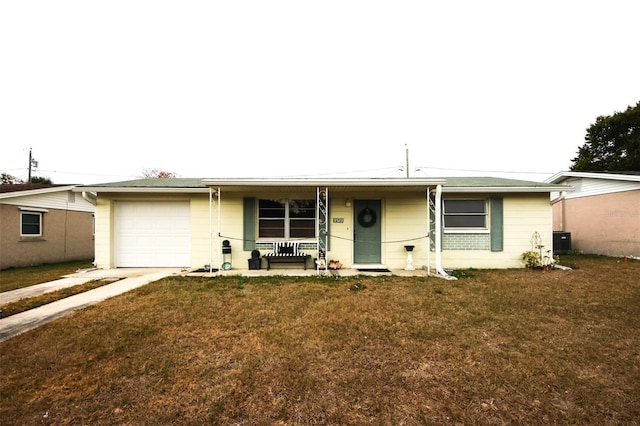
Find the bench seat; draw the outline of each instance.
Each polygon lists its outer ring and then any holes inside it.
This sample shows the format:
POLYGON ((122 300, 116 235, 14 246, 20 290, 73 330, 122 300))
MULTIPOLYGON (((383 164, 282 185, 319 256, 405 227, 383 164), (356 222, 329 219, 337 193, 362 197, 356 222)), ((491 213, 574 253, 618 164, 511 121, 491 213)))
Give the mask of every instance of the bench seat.
POLYGON ((298 251, 299 243, 282 241, 283 242, 274 242, 274 251, 263 255, 263 257, 267 262, 267 271, 271 268, 271 263, 302 263, 305 270, 307 269, 307 261, 311 256, 303 252, 298 251))

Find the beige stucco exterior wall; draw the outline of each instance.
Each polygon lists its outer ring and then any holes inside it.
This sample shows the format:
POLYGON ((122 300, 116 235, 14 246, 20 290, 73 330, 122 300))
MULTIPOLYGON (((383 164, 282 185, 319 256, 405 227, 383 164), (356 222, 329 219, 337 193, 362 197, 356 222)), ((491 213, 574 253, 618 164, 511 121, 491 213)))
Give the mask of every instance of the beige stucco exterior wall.
POLYGON ((42 237, 20 237, 20 211, 18 206, 12 205, 0 205, 0 246, 2 251, 0 257, 0 269, 77 260, 92 260, 94 256, 93 223, 93 213, 80 211, 54 209, 50 208, 42 214, 42 237))
POLYGON ((116 263, 115 254, 115 229, 114 214, 116 203, 120 201, 173 201, 186 200, 190 201, 191 225, 192 229, 191 238, 191 264, 200 267, 208 263, 210 257, 209 218, 209 203, 207 194, 171 194, 167 195, 157 194, 133 194, 124 193, 120 194, 101 194, 98 198, 96 208, 95 235, 96 239, 95 248, 95 262, 97 267, 105 269, 114 268, 116 263))
POLYGON ((435 256, 429 252, 429 221, 428 204, 425 191, 413 193, 401 193, 391 194, 385 199, 384 206, 385 213, 383 228, 383 259, 390 269, 404 269, 407 265, 407 252, 404 245, 414 245, 412 255, 414 268, 418 269, 427 266, 429 255, 432 260, 431 264, 435 265, 435 256))
POLYGON ((640 258, 640 191, 636 190, 599 195, 566 199, 553 204, 554 218, 554 230, 565 231, 571 234, 572 249, 580 252, 620 257, 625 256, 640 258))
MULTIPOLYGON (((111 268, 115 266, 114 251, 114 223, 113 216, 115 200, 168 201, 189 198, 191 207, 191 266, 197 269, 209 264, 216 268, 222 264, 223 258, 220 250, 223 239, 231 242, 233 268, 240 270, 248 269, 249 250, 245 251, 243 245, 243 197, 308 199, 315 197, 315 191, 266 191, 257 189, 245 192, 221 191, 219 208, 216 197, 210 206, 208 194, 143 195, 137 194, 111 194, 107 197, 99 196, 96 211, 96 263, 99 268, 111 268)), ((402 269, 406 266, 407 254, 404 245, 414 245, 413 266, 418 269, 429 264, 435 268, 435 253, 429 250, 427 201, 424 191, 407 192, 399 191, 380 194, 335 191, 330 194, 330 246, 327 255, 328 260, 338 260, 348 269, 353 263, 353 230, 354 218, 353 205, 355 199, 380 199, 382 203, 382 263, 391 269, 402 269)), ((520 255, 531 248, 530 238, 534 232, 540 233, 543 242, 550 250, 552 242, 552 218, 548 194, 517 194, 504 196, 504 251, 494 252, 487 250, 442 250, 442 265, 446 268, 491 268, 522 267, 520 255)), ((299 267, 282 264, 278 268, 299 267)), ((315 258, 315 251, 309 253, 315 258)))
POLYGON ((494 252, 486 250, 443 250, 442 255, 442 264, 444 268, 458 269, 475 268, 518 268, 524 266, 521 260, 522 253, 531 249, 531 238, 535 232, 539 233, 546 250, 550 250, 552 246, 552 217, 551 213, 549 195, 544 194, 519 194, 507 195, 503 197, 504 231, 504 250, 494 252))

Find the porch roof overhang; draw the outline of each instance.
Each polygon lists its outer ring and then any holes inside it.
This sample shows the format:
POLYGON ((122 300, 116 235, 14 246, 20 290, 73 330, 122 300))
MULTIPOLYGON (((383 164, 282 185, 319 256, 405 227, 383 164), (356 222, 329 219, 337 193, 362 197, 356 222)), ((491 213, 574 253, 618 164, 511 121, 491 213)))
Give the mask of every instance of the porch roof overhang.
POLYGON ((572 191, 575 189, 568 185, 553 184, 519 180, 488 177, 448 177, 442 188, 442 193, 546 193, 568 191, 572 191))

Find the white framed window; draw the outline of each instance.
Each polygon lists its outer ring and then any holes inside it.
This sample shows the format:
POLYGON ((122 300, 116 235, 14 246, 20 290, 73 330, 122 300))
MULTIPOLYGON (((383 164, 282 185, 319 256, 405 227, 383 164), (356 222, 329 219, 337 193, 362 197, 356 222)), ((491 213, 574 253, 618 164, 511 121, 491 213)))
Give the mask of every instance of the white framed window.
POLYGON ((443 222, 445 231, 488 231, 488 216, 487 201, 484 199, 445 199, 443 202, 443 222))
POLYGON ((20 235, 24 237, 38 237, 42 236, 42 219, 43 217, 42 212, 22 211, 21 214, 21 220, 20 235))
POLYGON ((316 200, 274 200, 262 199, 258 201, 258 238, 277 239, 308 238, 315 238, 316 228, 316 200))

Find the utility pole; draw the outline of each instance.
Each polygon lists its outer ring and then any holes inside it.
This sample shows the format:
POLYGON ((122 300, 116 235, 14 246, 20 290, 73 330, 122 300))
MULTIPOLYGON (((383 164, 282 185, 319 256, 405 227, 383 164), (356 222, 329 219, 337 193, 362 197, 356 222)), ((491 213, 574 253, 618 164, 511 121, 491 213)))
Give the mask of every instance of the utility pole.
POLYGON ((31 183, 32 175, 32 168, 34 168, 34 169, 38 167, 38 163, 32 156, 32 148, 30 148, 29 155, 29 160, 28 175, 28 179, 27 183, 31 183))
POLYGON ((409 152, 407 144, 405 142, 405 157, 406 163, 405 167, 406 171, 406 178, 408 178, 410 177, 409 164, 409 152))

